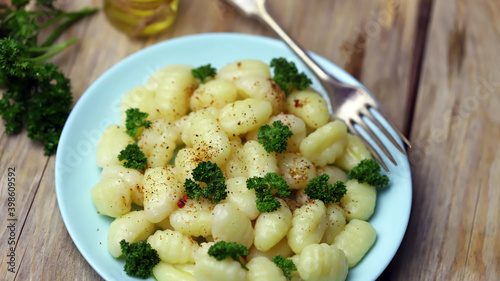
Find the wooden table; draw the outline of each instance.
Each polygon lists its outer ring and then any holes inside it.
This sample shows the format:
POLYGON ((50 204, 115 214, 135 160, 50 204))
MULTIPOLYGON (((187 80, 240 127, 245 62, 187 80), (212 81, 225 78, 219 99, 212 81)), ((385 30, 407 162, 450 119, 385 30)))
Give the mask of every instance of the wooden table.
MULTIPOLYGON (((386 106, 390 116, 409 138, 413 145, 409 155, 413 178, 413 198, 412 213, 406 234, 398 253, 379 280, 500 280, 500 272, 500 117, 500 57, 497 51, 500 45, 500 2, 496 0, 465 1, 435 0, 308 0, 274 0, 269 3, 270 10, 283 27, 308 49, 320 54, 345 69, 361 81, 386 106)), ((66 230, 57 205, 54 183, 54 157, 44 157, 42 146, 31 142, 24 133, 16 136, 0 135, 0 183, 1 187, 0 204, 1 235, 0 244, 0 280, 97 280, 101 279, 79 253, 66 230), (7 272, 8 251, 7 182, 9 168, 15 168, 16 186, 16 273, 7 272)), ((235 11, 216 1, 181 0, 179 17, 169 31, 145 40, 129 39, 109 25, 102 12, 75 25, 60 40, 78 36, 79 42, 52 60, 71 78, 75 101, 80 97, 90 84, 106 70, 126 56, 154 43, 183 35, 208 32, 237 32, 276 37, 271 31, 254 20, 243 18, 235 11)), ((101 0, 66 1, 58 1, 65 10, 75 10, 87 6, 101 6, 101 0)))

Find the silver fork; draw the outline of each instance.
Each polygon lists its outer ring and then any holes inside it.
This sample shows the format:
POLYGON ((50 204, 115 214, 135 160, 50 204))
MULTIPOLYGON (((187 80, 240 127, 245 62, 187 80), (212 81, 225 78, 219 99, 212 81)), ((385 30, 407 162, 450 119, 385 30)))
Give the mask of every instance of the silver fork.
POLYGON ((402 154, 406 155, 404 147, 400 145, 372 114, 370 108, 379 112, 390 125, 402 140, 410 147, 412 147, 405 136, 382 114, 383 109, 379 102, 368 92, 362 88, 355 86, 346 84, 331 75, 312 59, 310 55, 291 38, 276 22, 270 15, 265 7, 266 0, 223 0, 236 7, 247 16, 258 18, 272 28, 319 79, 322 85, 329 96, 334 114, 345 121, 349 129, 353 134, 358 135, 367 146, 375 158, 388 173, 389 170, 379 154, 371 144, 361 135, 360 130, 354 125, 356 124, 362 128, 371 138, 393 164, 397 166, 396 161, 387 148, 370 128, 366 124, 362 117, 369 118, 389 140, 402 154))

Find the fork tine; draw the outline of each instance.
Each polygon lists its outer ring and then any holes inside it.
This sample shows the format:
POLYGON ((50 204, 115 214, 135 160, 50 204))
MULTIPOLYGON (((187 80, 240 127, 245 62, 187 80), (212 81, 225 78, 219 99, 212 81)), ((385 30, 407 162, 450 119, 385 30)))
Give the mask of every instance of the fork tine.
POLYGON ((362 115, 363 115, 373 122, 382 132, 391 142, 403 155, 407 155, 402 146, 396 142, 396 141, 383 125, 381 125, 379 121, 375 118, 369 110, 370 109, 366 108, 360 111, 362 115))
POLYGON ((366 124, 362 121, 357 124, 362 127, 370 136, 382 150, 384 153, 393 164, 397 166, 397 164, 396 162, 385 146, 382 143, 379 139, 366 124))
POLYGON ((359 136, 362 141, 366 146, 376 160, 377 160, 387 173, 390 173, 389 169, 388 169, 378 152, 373 148, 371 144, 366 141, 366 140, 359 132, 354 126, 351 122, 346 122, 347 125, 350 131, 354 134, 358 136, 359 136))
MULTIPOLYGON (((386 117, 385 111, 378 101, 374 100, 367 106, 374 108, 379 114, 381 114, 386 121, 394 130, 406 145, 410 148, 412 147, 408 139, 399 131, 395 125, 390 119, 386 117)), ((399 149, 401 147, 398 145, 396 145, 400 151, 404 153, 406 156, 406 153, 405 153, 399 149)))

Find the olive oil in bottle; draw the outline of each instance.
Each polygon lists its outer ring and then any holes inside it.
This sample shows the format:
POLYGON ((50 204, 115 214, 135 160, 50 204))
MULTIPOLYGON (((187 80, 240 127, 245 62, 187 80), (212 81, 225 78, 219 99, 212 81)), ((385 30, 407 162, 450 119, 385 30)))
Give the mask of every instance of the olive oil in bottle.
POLYGON ((104 10, 108 19, 115 27, 129 35, 135 37, 149 36, 165 30, 174 22, 177 12, 179 0, 104 0, 104 10))

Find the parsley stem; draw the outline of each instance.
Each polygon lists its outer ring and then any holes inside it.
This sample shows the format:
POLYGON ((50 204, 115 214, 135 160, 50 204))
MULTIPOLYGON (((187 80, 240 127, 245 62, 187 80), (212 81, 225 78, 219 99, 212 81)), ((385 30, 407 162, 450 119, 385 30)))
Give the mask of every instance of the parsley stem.
POLYGON ((85 16, 88 15, 95 13, 99 10, 95 9, 92 9, 87 7, 80 10, 82 11, 67 14, 68 20, 63 23, 55 29, 52 33, 41 46, 44 47, 50 45, 70 26, 74 23, 78 21, 85 16))
POLYGON ((31 58, 26 59, 26 60, 31 61, 37 63, 43 62, 51 58, 59 53, 65 48, 70 45, 75 43, 78 39, 74 38, 67 41, 54 45, 42 47, 32 48, 27 49, 31 52, 44 52, 50 50, 54 50, 37 57, 31 58))

